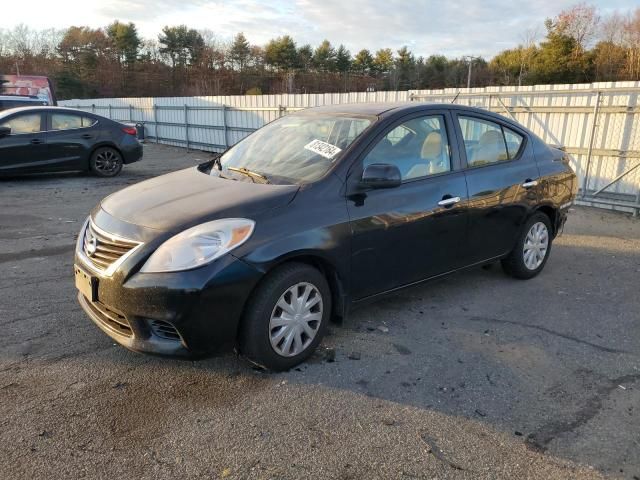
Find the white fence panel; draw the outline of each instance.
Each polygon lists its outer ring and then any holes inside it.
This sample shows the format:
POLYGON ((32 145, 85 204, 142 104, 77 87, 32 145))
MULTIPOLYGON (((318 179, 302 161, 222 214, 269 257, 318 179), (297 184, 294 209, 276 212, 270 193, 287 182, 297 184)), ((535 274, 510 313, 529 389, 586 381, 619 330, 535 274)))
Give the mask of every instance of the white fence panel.
POLYGON ((334 93, 316 94, 288 94, 249 96, 216 96, 153 98, 119 98, 63 101, 59 104, 82 109, 127 123, 144 123, 148 140, 165 144, 218 152, 227 148, 270 121, 295 110, 322 105, 347 103, 424 101, 463 104, 487 109, 515 119, 550 144, 563 146, 574 158, 573 166, 580 179, 582 202, 639 213, 640 207, 640 82, 608 82, 599 84, 548 85, 519 87, 494 87, 463 89, 334 93))

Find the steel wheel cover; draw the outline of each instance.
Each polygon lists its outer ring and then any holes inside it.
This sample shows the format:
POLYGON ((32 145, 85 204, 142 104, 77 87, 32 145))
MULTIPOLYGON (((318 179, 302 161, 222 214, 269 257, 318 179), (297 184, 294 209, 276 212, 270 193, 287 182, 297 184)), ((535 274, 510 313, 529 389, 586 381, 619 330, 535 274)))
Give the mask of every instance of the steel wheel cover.
POLYGON ((269 324, 269 337, 272 348, 279 355, 285 357, 293 357, 305 351, 313 341, 316 336, 322 322, 323 308, 322 296, 317 287, 310 283, 301 282, 289 288, 281 295, 272 312, 269 324))
POLYGON ((542 222, 536 222, 530 229, 526 236, 523 248, 523 258, 526 268, 530 270, 536 270, 543 262, 548 252, 549 240, 549 234, 547 226, 542 222))

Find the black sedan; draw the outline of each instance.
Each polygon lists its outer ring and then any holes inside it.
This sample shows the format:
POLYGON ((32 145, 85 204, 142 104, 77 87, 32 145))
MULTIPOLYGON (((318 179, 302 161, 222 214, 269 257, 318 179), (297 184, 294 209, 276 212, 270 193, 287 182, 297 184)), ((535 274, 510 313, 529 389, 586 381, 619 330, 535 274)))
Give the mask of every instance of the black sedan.
POLYGON ((500 261, 508 274, 523 280, 539 274, 548 259, 554 237, 561 231, 578 185, 565 153, 550 147, 521 125, 483 110, 449 105, 407 104, 358 104, 316 108, 287 116, 260 129, 211 162, 145 181, 107 197, 94 209, 80 232, 75 256, 75 277, 79 302, 90 318, 108 335, 129 349, 159 354, 201 356, 231 345, 258 365, 277 370, 290 368, 308 357, 318 345, 330 319, 344 319, 351 307, 390 292, 469 267, 500 261))
POLYGON ((72 171, 89 171, 101 177, 112 177, 119 174, 124 164, 135 162, 142 158, 143 148, 136 137, 136 129, 97 115, 83 111, 59 107, 25 107, 10 109, 0 113, 0 175, 11 175, 29 173, 72 171))

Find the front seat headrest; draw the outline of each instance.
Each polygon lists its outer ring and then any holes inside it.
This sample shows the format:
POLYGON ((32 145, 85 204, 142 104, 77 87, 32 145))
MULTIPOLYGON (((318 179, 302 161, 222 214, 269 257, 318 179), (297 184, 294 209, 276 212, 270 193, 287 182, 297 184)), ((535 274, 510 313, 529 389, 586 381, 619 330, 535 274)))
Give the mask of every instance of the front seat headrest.
POLYGON ((428 134, 422 146, 421 155, 421 159, 435 159, 441 156, 442 150, 442 136, 439 132, 433 131, 428 134))

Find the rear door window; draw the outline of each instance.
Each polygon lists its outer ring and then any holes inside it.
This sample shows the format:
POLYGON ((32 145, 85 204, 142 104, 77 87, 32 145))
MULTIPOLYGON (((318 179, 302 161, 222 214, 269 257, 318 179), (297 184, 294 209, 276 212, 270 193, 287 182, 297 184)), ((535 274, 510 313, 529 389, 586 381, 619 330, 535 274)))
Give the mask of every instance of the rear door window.
POLYGON ((503 129, 509 156, 510 159, 514 159, 518 154, 523 143, 523 136, 507 128, 503 127, 503 129))
POLYGON ((70 114, 61 114, 55 113, 51 115, 51 130, 66 130, 82 128, 83 126, 83 119, 80 115, 70 114))
POLYGON ((458 119, 465 146, 468 167, 476 167, 515 159, 523 144, 524 136, 498 123, 474 117, 459 116, 458 119))

